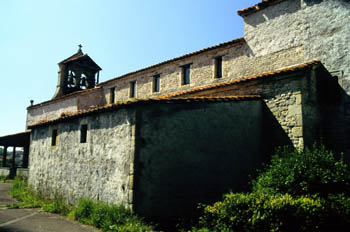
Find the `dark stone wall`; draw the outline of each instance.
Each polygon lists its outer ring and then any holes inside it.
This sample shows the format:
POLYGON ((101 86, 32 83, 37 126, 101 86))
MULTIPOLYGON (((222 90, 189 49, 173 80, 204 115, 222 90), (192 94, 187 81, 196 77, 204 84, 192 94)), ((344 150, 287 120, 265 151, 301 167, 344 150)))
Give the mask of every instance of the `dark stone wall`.
POLYGON ((153 219, 170 218, 177 216, 185 217, 190 216, 195 210, 198 203, 207 203, 219 200, 223 194, 231 191, 242 191, 247 190, 249 177, 266 159, 265 148, 263 142, 263 104, 260 100, 236 101, 236 102, 176 104, 167 105, 161 104, 154 105, 141 109, 137 119, 134 188, 134 208, 136 212, 153 219))

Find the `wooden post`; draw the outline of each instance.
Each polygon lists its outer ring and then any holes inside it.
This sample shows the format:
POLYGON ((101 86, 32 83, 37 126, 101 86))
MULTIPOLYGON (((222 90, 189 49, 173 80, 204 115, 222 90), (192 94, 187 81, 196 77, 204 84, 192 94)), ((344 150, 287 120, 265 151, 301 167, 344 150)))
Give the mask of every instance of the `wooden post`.
POLYGON ((12 168, 14 168, 16 166, 15 161, 16 152, 16 148, 14 145, 13 149, 12 160, 12 168))
POLYGON ((4 146, 3 154, 2 163, 2 167, 6 167, 7 152, 8 147, 6 146, 4 146))
POLYGON ((24 168, 28 168, 29 149, 29 145, 26 144, 24 148, 23 154, 22 167, 24 168))

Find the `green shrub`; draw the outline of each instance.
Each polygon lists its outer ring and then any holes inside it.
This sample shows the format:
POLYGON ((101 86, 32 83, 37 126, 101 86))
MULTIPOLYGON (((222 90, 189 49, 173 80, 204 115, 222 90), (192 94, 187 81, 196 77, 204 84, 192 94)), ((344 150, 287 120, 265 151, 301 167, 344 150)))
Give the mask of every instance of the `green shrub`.
POLYGON ((75 219, 83 223, 92 225, 92 219, 91 217, 94 205, 94 202, 91 200, 84 198, 82 198, 79 202, 77 206, 74 211, 74 215, 75 219))
POLYGON ((10 191, 10 195, 18 200, 20 202, 12 204, 7 207, 11 208, 35 208, 40 207, 42 206, 44 202, 35 194, 30 190, 27 184, 27 182, 25 178, 16 177, 14 181, 12 183, 12 187, 10 191))
POLYGON ((197 232, 216 231, 343 231, 350 226, 350 175, 349 166, 343 162, 343 158, 337 159, 322 146, 302 151, 286 148, 280 149, 278 153, 272 157, 271 164, 261 171, 256 179, 252 181, 252 193, 234 193, 226 194, 222 200, 212 205, 204 206, 203 214, 200 218, 199 227, 192 230, 197 232))
POLYGON ((294 196, 298 195, 313 194, 319 194, 323 196, 330 194, 338 194, 350 192, 350 173, 349 166, 344 163, 342 156, 338 161, 331 152, 327 151, 324 146, 317 147, 315 144, 312 149, 307 149, 304 151, 299 151, 296 149, 284 148, 279 150, 272 158, 271 163, 252 183, 253 192, 262 191, 268 193, 288 193, 294 196))
MULTIPOLYGON (((204 208, 204 213, 200 220, 200 227, 210 231, 338 231, 345 226, 349 226, 349 221, 350 214, 349 210, 350 198, 340 195, 333 195, 332 203, 317 196, 303 196, 293 197, 289 194, 273 195, 261 193, 252 193, 248 194, 236 193, 231 193, 224 196, 223 201, 217 202, 204 208)), ((197 228, 192 231, 202 231, 197 228)))
POLYGON ((64 216, 68 215, 72 209, 72 206, 68 205, 61 197, 57 197, 59 198, 56 198, 52 201, 48 201, 48 202, 43 204, 42 207, 45 212, 61 214, 64 216))
POLYGON ((0 176, 0 182, 6 182, 7 179, 8 181, 8 176, 0 176))
POLYGON ((121 205, 109 205, 105 203, 94 201, 84 198, 80 200, 76 209, 74 209, 74 215, 75 219, 83 223, 92 225, 105 231, 151 231, 152 227, 146 224, 139 218, 130 211, 121 205))

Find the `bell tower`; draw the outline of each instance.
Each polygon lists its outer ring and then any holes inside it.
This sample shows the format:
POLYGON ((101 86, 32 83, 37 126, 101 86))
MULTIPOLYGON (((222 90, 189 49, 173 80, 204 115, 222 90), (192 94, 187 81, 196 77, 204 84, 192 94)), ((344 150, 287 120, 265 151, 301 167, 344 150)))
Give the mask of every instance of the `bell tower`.
POLYGON ((64 60, 58 63, 59 68, 58 77, 58 82, 57 86, 56 91, 52 99, 58 98, 67 94, 77 91, 94 88, 98 84, 99 78, 99 71, 102 70, 88 55, 82 52, 82 45, 78 45, 79 49, 76 53, 64 60))

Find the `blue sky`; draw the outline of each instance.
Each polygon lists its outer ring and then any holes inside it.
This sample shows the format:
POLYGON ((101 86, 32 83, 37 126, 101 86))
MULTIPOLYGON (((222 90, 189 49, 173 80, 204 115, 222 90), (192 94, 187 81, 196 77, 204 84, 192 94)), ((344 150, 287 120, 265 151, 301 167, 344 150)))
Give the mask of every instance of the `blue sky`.
POLYGON ((243 36, 243 20, 236 14, 237 10, 256 4, 261 0, 247 0, 243 1, 227 0, 139 0, 0 0, 0 62, 1 66, 0 111, 0 136, 20 132, 25 129, 26 109, 32 98, 35 104, 51 99, 56 89, 58 68, 57 63, 76 52, 78 43, 83 45, 83 52, 88 54, 103 69, 100 74, 100 81, 104 81, 120 75, 146 67, 159 62, 243 36))

